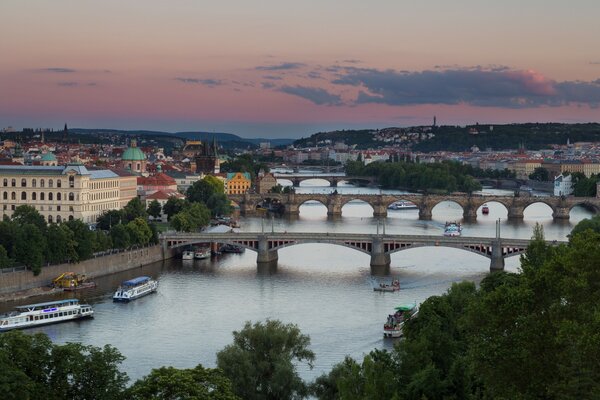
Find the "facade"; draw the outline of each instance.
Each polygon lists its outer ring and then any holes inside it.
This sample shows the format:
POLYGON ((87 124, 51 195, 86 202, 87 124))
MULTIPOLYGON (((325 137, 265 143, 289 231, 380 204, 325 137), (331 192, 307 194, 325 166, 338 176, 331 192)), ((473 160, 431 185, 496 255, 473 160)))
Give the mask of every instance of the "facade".
POLYGON ((204 178, 205 175, 201 174, 194 174, 172 171, 167 172, 167 174, 176 181, 177 189, 179 191, 182 193, 185 193, 189 187, 190 187, 196 182, 204 178))
POLYGON ((218 154, 218 150, 216 140, 213 140, 212 145, 198 141, 187 141, 181 152, 182 155, 191 160, 192 167, 191 165, 192 172, 200 174, 216 174, 220 172, 220 162, 218 154))
POLYGON ((107 210, 120 209, 130 200, 135 197, 135 176, 120 175, 110 170, 88 170, 85 166, 78 164, 70 164, 66 166, 0 166, 0 187, 2 203, 2 215, 10 216, 19 205, 28 205, 34 207, 50 223, 76 219, 80 219, 87 223, 94 223, 98 217, 107 210), (133 183, 133 192, 130 188, 133 183))
POLYGON ((563 176, 562 174, 554 178, 554 196, 567 196, 573 193, 572 175, 563 176))
POLYGON ((515 172, 517 179, 528 179, 530 174, 532 174, 536 168, 543 166, 541 160, 517 160, 508 168, 515 172))
POLYGON ((269 193, 272 188, 278 184, 277 180, 272 173, 266 173, 257 178, 256 189, 259 194, 269 193))
POLYGON ((249 173, 245 172, 238 172, 234 173, 228 173, 227 176, 225 186, 225 194, 243 194, 247 192, 251 186, 251 178, 249 173))

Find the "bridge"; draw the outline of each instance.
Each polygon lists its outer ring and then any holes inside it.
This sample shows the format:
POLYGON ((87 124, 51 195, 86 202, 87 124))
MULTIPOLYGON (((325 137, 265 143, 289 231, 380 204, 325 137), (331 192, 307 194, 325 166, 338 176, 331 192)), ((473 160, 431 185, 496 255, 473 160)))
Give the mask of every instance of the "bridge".
MULTIPOLYGON (((504 258, 524 254, 530 241, 521 239, 501 239, 497 227, 497 236, 493 238, 469 237, 455 237, 410 235, 331 233, 274 232, 186 233, 166 233, 161 236, 161 240, 164 250, 178 248, 201 243, 216 243, 236 245, 257 252, 257 266, 276 265, 278 258, 278 250, 290 246, 307 243, 324 243, 348 247, 371 256, 370 264, 373 269, 382 268, 387 269, 390 265, 390 255, 396 252, 419 247, 448 247, 460 249, 478 254, 490 259, 490 271, 504 270, 504 258)), ((555 245, 563 242, 554 241, 548 243, 555 245)))
POLYGON ((571 209, 577 206, 582 206, 596 213, 600 213, 600 198, 591 197, 565 197, 507 196, 456 194, 438 195, 404 194, 340 194, 336 193, 326 194, 311 193, 303 194, 289 193, 291 194, 254 194, 232 195, 228 197, 240 207, 240 212, 244 215, 251 215, 256 213, 257 207, 267 199, 279 201, 283 206, 287 215, 299 215, 299 209, 302 204, 309 201, 319 202, 327 207, 327 214, 331 216, 342 216, 342 206, 351 201, 358 200, 368 203, 373 209, 373 217, 387 217, 388 206, 397 201, 404 200, 414 203, 419 208, 419 219, 428 220, 432 219, 432 210, 439 203, 448 201, 453 202, 461 206, 463 210, 463 218, 470 221, 477 220, 477 210, 484 204, 493 202, 502 204, 507 210, 509 219, 518 220, 523 219, 525 209, 532 204, 541 203, 548 205, 552 210, 552 215, 555 220, 569 220, 571 209))
POLYGON ((337 187, 338 183, 342 181, 357 181, 369 184, 375 183, 375 178, 371 176, 348 176, 343 173, 323 174, 309 174, 295 173, 291 174, 279 173, 273 173, 274 177, 279 180, 284 179, 291 181, 295 187, 298 187, 302 181, 313 179, 321 179, 329 182, 330 186, 337 187))

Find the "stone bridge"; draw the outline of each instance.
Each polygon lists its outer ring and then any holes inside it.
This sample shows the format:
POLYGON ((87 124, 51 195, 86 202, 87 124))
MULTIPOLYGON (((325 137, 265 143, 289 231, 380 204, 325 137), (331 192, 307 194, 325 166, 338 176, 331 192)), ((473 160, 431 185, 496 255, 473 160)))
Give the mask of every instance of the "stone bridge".
POLYGON ((306 180, 315 179, 320 179, 325 180, 329 182, 330 186, 337 187, 338 183, 342 181, 356 181, 363 182, 369 184, 375 183, 375 178, 371 176, 347 176, 343 173, 335 174, 285 174, 275 173, 273 176, 279 180, 282 179, 288 180, 292 182, 293 186, 299 187, 301 182, 306 180))
POLYGON ((502 204, 508 211, 508 219, 523 219, 524 211, 528 206, 537 203, 547 204, 552 210, 552 215, 555 220, 569 220, 571 209, 576 206, 582 206, 596 213, 600 212, 600 198, 566 197, 508 196, 477 195, 459 194, 435 195, 405 194, 315 194, 292 194, 257 194, 229 195, 230 199, 239 205, 241 214, 250 215, 255 213, 258 205, 266 199, 277 200, 284 206, 286 215, 298 215, 300 206, 308 201, 315 201, 319 202, 327 207, 327 214, 331 216, 341 216, 343 206, 352 200, 361 200, 372 206, 374 217, 386 217, 389 205, 400 200, 407 200, 417 205, 419 212, 419 219, 428 220, 432 218, 432 210, 437 204, 447 201, 453 202, 461 206, 463 210, 463 218, 470 221, 477 219, 477 210, 484 204, 493 202, 502 204))
MULTIPOLYGON (((348 247, 364 253, 370 255, 371 259, 370 264, 372 268, 390 268, 390 255, 396 252, 419 247, 448 247, 461 249, 481 255, 490 259, 490 271, 504 270, 504 258, 521 254, 525 252, 530 240, 471 237, 446 237, 442 236, 366 234, 334 233, 256 232, 233 232, 229 233, 166 233, 160 237, 165 250, 192 245, 199 243, 216 243, 237 245, 257 252, 257 265, 276 265, 278 258, 278 250, 290 246, 306 243, 325 243, 348 247)), ((563 242, 547 242, 556 245, 563 242)))

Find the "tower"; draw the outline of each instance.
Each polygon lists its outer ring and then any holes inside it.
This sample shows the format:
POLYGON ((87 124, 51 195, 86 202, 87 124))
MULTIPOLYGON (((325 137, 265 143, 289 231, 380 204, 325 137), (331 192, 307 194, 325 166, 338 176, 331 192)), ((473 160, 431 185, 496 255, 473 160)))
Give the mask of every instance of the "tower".
POLYGON ((434 114, 433 119, 433 127, 434 127, 438 126, 436 125, 437 121, 436 122, 436 117, 434 114))

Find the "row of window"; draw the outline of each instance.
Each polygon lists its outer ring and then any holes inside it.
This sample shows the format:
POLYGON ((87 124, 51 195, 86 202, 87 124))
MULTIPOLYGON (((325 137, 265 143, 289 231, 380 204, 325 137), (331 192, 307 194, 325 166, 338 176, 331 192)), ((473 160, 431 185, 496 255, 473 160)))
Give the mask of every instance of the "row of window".
POLYGON ((50 319, 59 317, 75 315, 79 313, 78 312, 77 310, 60 312, 49 314, 37 315, 33 316, 34 321, 41 320, 50 319))
MULTIPOLYGON (((31 201, 37 201, 38 197, 36 192, 31 192, 31 201)), ((68 201, 75 201, 75 195, 72 191, 68 195, 68 201)), ((39 192, 39 201, 45 201, 45 192, 39 192)), ((17 200, 17 195, 15 191, 10 194, 10 200, 17 200)), ((63 201, 61 192, 56 193, 56 201, 63 201)), ((21 200, 27 201, 27 192, 21 192, 21 200)), ((48 201, 54 201, 54 196, 52 192, 48 192, 48 201)), ((9 193, 4 191, 2 196, 3 200, 8 200, 9 193)), ((65 200, 67 200, 67 196, 65 196, 65 200)))
POLYGON ((102 182, 92 182, 90 185, 90 189, 99 189, 110 188, 114 188, 118 187, 118 182, 116 181, 106 181, 102 182))
POLYGON ((90 199, 91 201, 95 200, 113 198, 119 197, 119 195, 118 191, 111 191, 107 192, 95 193, 90 194, 90 199))
MULTIPOLYGON (((74 176, 69 176, 69 187, 74 187, 74 176)), ((13 178, 10 181, 10 186, 15 187, 17 186, 17 179, 13 178)), ((27 179, 22 177, 21 182, 21 187, 27 187, 27 179)), ((9 182, 8 178, 3 178, 3 187, 9 187, 9 182)), ((37 179, 31 179, 31 187, 37 187, 37 179)), ((54 184, 54 179, 48 179, 48 187, 52 188, 54 184)), ((45 179, 40 179, 39 183, 41 187, 45 187, 46 183, 45 179)), ((62 187, 62 180, 58 179, 56 181, 56 187, 62 187)))
MULTIPOLYGON (((8 210, 8 205, 6 204, 3 205, 3 209, 4 211, 8 210)), ((56 207, 56 211, 61 211, 61 205, 57 205, 56 207)), ((12 206, 11 204, 11 210, 14 211, 15 211, 16 207, 17 206, 13 204, 12 206)), ((73 206, 69 206, 69 212, 74 212, 74 210, 73 206)), ((41 211, 45 211, 44 207, 43 205, 39 207, 40 212, 41 211)), ((51 206, 48 206, 48 211, 53 211, 53 206, 49 205, 51 206)), ((37 209, 38 207, 36 206, 35 208, 37 209)))

